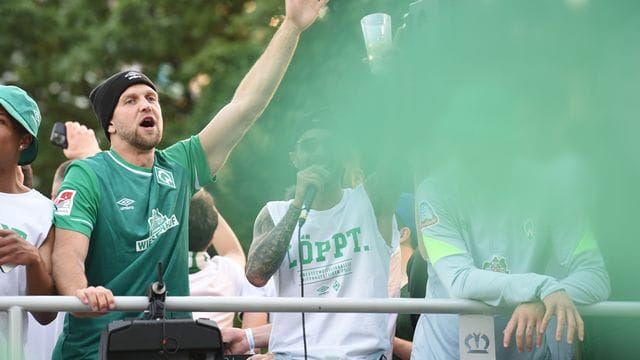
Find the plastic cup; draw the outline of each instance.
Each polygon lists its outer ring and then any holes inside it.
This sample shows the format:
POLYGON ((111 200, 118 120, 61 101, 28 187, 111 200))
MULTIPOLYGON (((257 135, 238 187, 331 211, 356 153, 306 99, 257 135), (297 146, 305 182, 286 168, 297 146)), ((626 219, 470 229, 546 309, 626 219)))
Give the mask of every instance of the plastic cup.
POLYGON ((376 72, 380 68, 382 60, 387 57, 392 47, 391 18, 388 14, 382 13, 375 13, 366 16, 361 19, 361 23, 368 59, 373 71, 376 72))

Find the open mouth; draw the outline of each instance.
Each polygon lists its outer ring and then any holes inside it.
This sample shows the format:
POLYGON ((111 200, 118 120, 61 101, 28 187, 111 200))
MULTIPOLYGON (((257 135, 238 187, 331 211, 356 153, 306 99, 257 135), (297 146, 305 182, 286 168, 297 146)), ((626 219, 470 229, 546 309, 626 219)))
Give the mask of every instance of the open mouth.
POLYGON ((140 124, 141 127, 147 128, 151 128, 155 126, 155 120, 151 117, 145 117, 140 124))

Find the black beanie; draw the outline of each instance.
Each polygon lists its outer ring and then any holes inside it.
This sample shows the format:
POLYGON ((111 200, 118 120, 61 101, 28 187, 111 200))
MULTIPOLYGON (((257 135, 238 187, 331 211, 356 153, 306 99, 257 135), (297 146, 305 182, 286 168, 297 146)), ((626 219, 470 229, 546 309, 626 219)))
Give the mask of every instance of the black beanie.
POLYGON ((131 70, 126 70, 113 75, 93 89, 90 95, 92 107, 103 129, 108 140, 110 141, 110 137, 108 131, 108 127, 112 117, 115 108, 122 93, 129 87, 136 84, 145 84, 149 86, 155 91, 157 91, 155 86, 150 79, 140 72, 131 70))

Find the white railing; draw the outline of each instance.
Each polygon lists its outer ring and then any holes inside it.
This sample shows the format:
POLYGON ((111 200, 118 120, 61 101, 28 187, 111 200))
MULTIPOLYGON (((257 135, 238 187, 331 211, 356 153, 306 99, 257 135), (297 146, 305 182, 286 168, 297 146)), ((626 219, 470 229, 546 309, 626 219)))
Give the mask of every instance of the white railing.
MULTIPOLYGON (((463 314, 497 314, 507 312, 509 308, 496 308, 477 301, 444 299, 415 299, 399 298, 377 299, 353 299, 349 298, 329 299, 307 298, 223 297, 195 297, 167 297, 165 307, 167 311, 266 312, 332 312, 355 313, 440 313, 463 314)), ((0 296, 0 311, 7 311, 9 326, 8 339, 10 359, 17 359, 21 357, 22 349, 22 315, 24 311, 64 311, 68 312, 91 311, 74 296, 0 296)), ((584 316, 623 317, 640 317, 640 302, 602 302, 596 304, 578 307, 580 312, 584 316)), ((115 311, 144 311, 147 307, 149 298, 141 296, 123 297, 117 296, 115 311)))

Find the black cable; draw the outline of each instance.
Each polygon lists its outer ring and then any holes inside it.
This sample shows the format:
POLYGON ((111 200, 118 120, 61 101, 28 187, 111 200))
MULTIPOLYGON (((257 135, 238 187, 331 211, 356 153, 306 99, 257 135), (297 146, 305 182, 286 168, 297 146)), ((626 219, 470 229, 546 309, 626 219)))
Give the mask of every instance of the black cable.
MULTIPOLYGON (((300 273, 300 290, 301 298, 304 298, 304 287, 303 266, 302 261, 301 238, 301 230, 304 222, 299 222, 298 229, 298 258, 300 273)), ((303 341, 304 355, 304 359, 307 360, 307 350, 306 333, 305 318, 305 314, 306 313, 302 312, 302 323, 303 341)))

